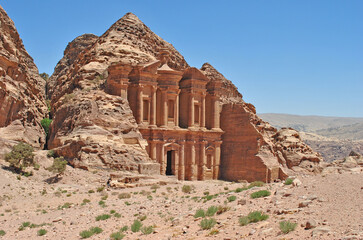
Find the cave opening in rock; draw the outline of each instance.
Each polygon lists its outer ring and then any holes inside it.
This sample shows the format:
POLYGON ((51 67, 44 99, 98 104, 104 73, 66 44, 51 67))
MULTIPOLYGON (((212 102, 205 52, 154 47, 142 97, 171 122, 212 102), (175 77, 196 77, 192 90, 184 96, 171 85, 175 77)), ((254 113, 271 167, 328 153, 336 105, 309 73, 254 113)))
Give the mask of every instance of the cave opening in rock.
POLYGON ((174 175, 172 168, 173 158, 173 151, 167 151, 167 160, 166 171, 166 175, 174 175))

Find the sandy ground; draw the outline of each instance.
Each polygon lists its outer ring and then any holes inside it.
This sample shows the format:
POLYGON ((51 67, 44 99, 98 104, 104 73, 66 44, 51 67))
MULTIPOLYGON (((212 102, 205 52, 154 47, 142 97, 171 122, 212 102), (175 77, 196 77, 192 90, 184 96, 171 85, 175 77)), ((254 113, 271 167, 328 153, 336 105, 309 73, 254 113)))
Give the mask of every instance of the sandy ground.
MULTIPOLYGON (((311 176, 295 176, 301 181, 301 185, 297 186, 273 183, 239 192, 234 190, 247 186, 247 183, 236 183, 221 181, 211 181, 181 182, 172 177, 161 177, 154 179, 155 185, 123 189, 113 189, 106 186, 109 173, 101 171, 93 172, 68 167, 63 179, 59 183, 49 184, 44 181, 53 175, 41 167, 33 176, 17 178, 17 175, 0 167, 0 230, 5 230, 5 235, 1 239, 81 239, 80 232, 98 226, 104 230, 88 239, 110 239, 111 234, 118 231, 124 226, 128 226, 123 239, 363 239, 363 171, 311 176), (206 209, 211 206, 224 206, 227 211, 207 218, 214 218, 217 222, 211 229, 202 230, 200 225, 203 218, 195 218, 194 215, 198 209, 206 209), (262 211, 270 217, 266 220, 242 226, 239 223, 239 218, 255 210, 262 211), (135 233, 131 231, 130 227, 135 219, 140 219, 144 227, 153 226, 153 233, 145 234, 140 231, 135 233), (287 220, 298 224, 296 229, 290 233, 284 234, 280 231, 279 222, 287 220), (263 198, 251 199, 250 194, 260 190, 269 190, 271 195, 263 198), (182 191, 183 185, 190 185, 193 189, 189 194, 182 191), (304 230, 307 221, 317 224, 315 228, 304 230), (97 221, 96 217, 107 213, 111 218, 97 221), (44 229, 48 232, 41 237, 37 234, 40 229, 44 229), (130 198, 119 198, 120 193, 129 193, 130 198), (31 227, 20 228, 24 222, 30 222, 31 227)), ((0 160, 1 167, 8 165, 4 161, 0 160)))

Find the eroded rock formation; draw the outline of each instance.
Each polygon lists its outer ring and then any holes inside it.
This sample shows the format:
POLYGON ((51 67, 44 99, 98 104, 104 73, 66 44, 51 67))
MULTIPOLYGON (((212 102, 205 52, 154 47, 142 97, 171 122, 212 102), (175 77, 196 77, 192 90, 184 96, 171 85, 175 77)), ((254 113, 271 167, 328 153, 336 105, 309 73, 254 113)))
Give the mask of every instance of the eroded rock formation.
POLYGON ((13 24, 1 8, 0 98, 0 136, 7 139, 0 141, 1 146, 15 143, 8 141, 14 140, 27 142, 40 149, 45 143, 45 135, 39 121, 48 114, 44 101, 45 88, 51 100, 51 114, 54 120, 51 126, 48 147, 54 150, 57 155, 64 157, 74 166, 86 169, 95 168, 109 168, 149 174, 168 174, 177 175, 179 179, 198 180, 222 178, 227 180, 270 181, 286 177, 286 169, 291 168, 318 169, 321 158, 302 142, 297 132, 291 129, 276 130, 257 116, 254 105, 244 102, 236 87, 211 65, 207 62, 199 69, 189 67, 181 54, 171 45, 155 34, 133 14, 129 13, 114 24, 100 37, 90 34, 83 35, 70 42, 49 81, 46 89, 44 80, 39 77, 38 71, 32 60, 25 50, 13 24))
POLYGON ((322 157, 317 153, 312 150, 312 148, 305 144, 300 137, 299 132, 291 128, 282 128, 272 136, 274 143, 274 148, 278 154, 279 161, 286 167, 293 169, 298 170, 297 166, 298 167, 308 170, 312 172, 321 172, 321 167, 320 162, 322 161, 322 157))
POLYGON ((58 155, 64 156, 76 166, 85 167, 108 167, 134 171, 143 167, 149 172, 177 175, 179 179, 191 179, 220 178, 228 180, 252 180, 272 181, 286 176, 285 169, 300 166, 309 168, 305 162, 318 164, 321 159, 292 132, 279 132, 269 124, 258 117, 254 105, 244 102, 236 87, 211 65, 206 62, 201 69, 190 68, 181 55, 168 43, 155 34, 133 14, 128 13, 101 36, 84 35, 71 42, 65 51, 65 56, 58 64, 48 86, 51 99, 54 118, 49 143, 49 148, 54 148, 58 155))
MULTIPOLYGON (((51 137, 48 145, 67 158, 77 165, 90 166, 106 166, 123 169, 137 170, 137 165, 146 172, 151 171, 157 165, 153 166, 145 148, 147 144, 140 133, 128 104, 124 99, 109 95, 104 92, 100 93, 99 89, 103 89, 103 85, 108 75, 108 67, 116 63, 123 63, 131 66, 156 60, 161 48, 166 49, 171 53, 170 65, 178 69, 182 69, 188 66, 183 57, 168 43, 155 34, 133 14, 128 13, 101 36, 97 38, 88 35, 77 38, 67 47, 64 58, 58 64, 49 84, 49 91, 52 102, 52 113, 55 119, 51 131, 51 137), (88 148, 95 141, 84 142, 83 137, 75 133, 90 128, 95 128, 107 132, 109 140, 99 143, 99 149, 105 149, 110 148, 112 153, 105 154, 100 151, 89 152, 88 148), (72 116, 83 111, 94 116, 87 119, 88 123, 84 125, 84 119, 72 116), (108 119, 112 112, 115 122, 110 128, 108 119), (57 119, 69 119, 72 124, 68 125, 58 121, 57 119), (84 109, 80 110, 81 99, 88 104, 84 109), (75 44, 85 47, 81 51, 71 46, 75 44), (75 149, 70 151, 71 146, 83 146, 75 149), (102 95, 102 97, 94 97, 93 92, 102 95), (110 109, 106 110, 102 106, 107 104, 110 109), (118 110, 111 109, 115 103, 118 110), (67 109, 72 109, 73 113, 68 113, 67 109), (127 162, 128 157, 134 163, 127 162), (63 104, 65 99, 68 104, 63 104), (69 145, 69 140, 74 143, 69 145), (92 161, 88 159, 97 159, 92 161)), ((90 135, 100 135, 91 132, 90 135)))
POLYGON ((0 5, 0 101, 0 135, 1 155, 7 152, 10 146, 14 145, 17 141, 25 142, 36 148, 43 148, 45 141, 45 133, 39 122, 47 115, 47 108, 45 102, 45 81, 39 76, 37 68, 32 59, 26 51, 12 20, 8 16, 4 10, 0 5))

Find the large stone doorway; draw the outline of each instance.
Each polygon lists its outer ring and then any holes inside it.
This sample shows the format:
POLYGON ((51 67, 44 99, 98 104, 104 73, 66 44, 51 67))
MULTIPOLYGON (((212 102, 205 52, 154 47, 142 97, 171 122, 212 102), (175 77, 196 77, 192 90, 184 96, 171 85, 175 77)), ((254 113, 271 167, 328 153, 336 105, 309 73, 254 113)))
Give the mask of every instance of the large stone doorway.
POLYGON ((175 175, 173 171, 173 167, 172 167, 174 163, 174 158, 173 160, 174 156, 172 155, 175 155, 174 151, 170 150, 171 151, 167 151, 167 157, 166 166, 166 170, 165 174, 168 175, 175 175))

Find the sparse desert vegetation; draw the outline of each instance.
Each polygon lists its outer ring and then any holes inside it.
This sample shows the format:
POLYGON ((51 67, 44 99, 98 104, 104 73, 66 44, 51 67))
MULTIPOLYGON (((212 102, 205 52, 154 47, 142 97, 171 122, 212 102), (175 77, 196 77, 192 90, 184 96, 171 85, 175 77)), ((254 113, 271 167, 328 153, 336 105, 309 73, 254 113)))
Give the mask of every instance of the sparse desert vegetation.
MULTIPOLYGON (((301 187, 289 183, 289 178, 281 182, 268 184, 261 182, 244 183, 219 181, 178 182, 175 178, 159 177, 138 187, 122 189, 111 188, 99 183, 108 181, 102 170, 95 173, 73 168, 67 165, 60 182, 50 183, 43 181, 54 174, 41 165, 39 170, 34 175, 17 180, 18 174, 0 167, 0 189, 3 193, 0 197, 0 221, 7 219, 1 226, 0 235, 8 239, 34 239, 43 237, 61 236, 70 239, 79 239, 108 238, 112 240, 125 239, 152 239, 167 236, 177 239, 222 239, 230 237, 253 239, 295 239, 296 234, 301 239, 310 239, 313 235, 325 239, 333 239, 348 235, 334 219, 341 217, 348 220, 352 229, 358 229, 362 223, 351 218, 359 218, 359 214, 355 211, 337 213, 329 210, 334 206, 347 203, 347 195, 326 191, 333 186, 342 190, 349 187, 350 191, 362 191, 356 183, 363 181, 361 174, 353 174, 347 173, 336 175, 298 177, 302 183, 301 187)), ((362 200, 360 196, 348 195, 349 202, 357 204, 362 200)), ((50 158, 49 166, 53 163, 50 158)))

